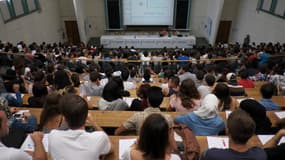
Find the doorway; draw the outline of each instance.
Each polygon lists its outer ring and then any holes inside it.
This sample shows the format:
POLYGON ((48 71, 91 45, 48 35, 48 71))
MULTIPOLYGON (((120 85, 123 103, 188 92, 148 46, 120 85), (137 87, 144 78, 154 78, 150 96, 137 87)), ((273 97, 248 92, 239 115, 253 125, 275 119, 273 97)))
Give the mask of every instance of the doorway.
POLYGON ((68 42, 74 44, 79 44, 80 42, 80 38, 78 28, 77 21, 65 21, 65 25, 66 29, 67 37, 68 42))
POLYGON ((230 34, 232 21, 220 21, 218 32, 216 40, 216 44, 219 43, 228 43, 230 34))

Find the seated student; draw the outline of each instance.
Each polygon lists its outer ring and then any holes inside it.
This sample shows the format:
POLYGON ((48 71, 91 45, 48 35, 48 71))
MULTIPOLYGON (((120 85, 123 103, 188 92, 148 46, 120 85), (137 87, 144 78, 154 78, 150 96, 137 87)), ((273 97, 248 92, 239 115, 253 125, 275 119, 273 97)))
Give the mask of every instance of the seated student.
POLYGON ((160 73, 159 72, 159 77, 162 77, 159 82, 160 82, 163 84, 160 86, 163 90, 168 88, 168 83, 171 77, 174 76, 171 70, 168 69, 164 70, 162 69, 160 73))
POLYGON ((251 147, 247 146, 247 143, 250 138, 254 135, 255 128, 255 124, 253 120, 244 111, 240 110, 235 110, 237 111, 232 112, 227 120, 227 130, 229 137, 229 149, 219 149, 215 148, 209 149, 202 154, 201 160, 239 160, 243 159, 252 160, 266 160, 267 156, 263 149, 256 147, 251 147))
POLYGON ((123 154, 123 159, 126 160, 149 159, 174 160, 180 160, 180 157, 174 154, 170 154, 169 151, 170 144, 169 139, 169 128, 170 128, 165 118, 160 114, 152 114, 146 118, 142 126, 140 134, 138 139, 138 143, 137 143, 133 145, 124 153, 123 154))
POLYGON ((228 73, 226 76, 227 81, 229 89, 230 89, 230 95, 233 96, 244 96, 246 95, 244 87, 240 85, 238 85, 237 79, 235 74, 233 73, 228 73))
POLYGON ((166 97, 168 97, 172 96, 172 95, 177 93, 179 90, 179 84, 180 82, 178 77, 174 76, 173 76, 169 79, 168 83, 168 87, 165 89, 163 89, 163 92, 166 97))
POLYGON ((105 86, 103 90, 102 96, 103 97, 99 99, 98 106, 100 110, 125 110, 129 108, 128 104, 122 99, 123 92, 123 85, 118 83, 113 79, 111 80, 109 80, 109 81, 105 86))
POLYGON ((43 105, 43 109, 41 113, 40 118, 39 130, 43 131, 44 133, 48 133, 52 130, 54 129, 58 129, 60 126, 62 121, 62 117, 61 110, 59 106, 59 101, 61 97, 61 96, 55 93, 51 93, 53 94, 48 95, 44 104, 43 105))
POLYGON ((90 81, 86 82, 83 83, 85 84, 81 84, 80 89, 80 95, 85 96, 101 96, 103 91, 103 87, 104 88, 100 83, 100 74, 98 72, 94 71, 90 73, 89 76, 90 81))
POLYGON ((48 90, 46 86, 40 82, 35 82, 37 83, 34 83, 32 88, 33 96, 32 96, 28 98, 28 102, 30 107, 39 107, 41 108, 44 102, 46 97, 48 94, 48 90))
POLYGON ((153 82, 152 78, 151 77, 151 73, 150 75, 149 71, 145 71, 143 77, 142 82, 145 83, 149 83, 153 82))
POLYGON ((197 88, 199 93, 200 93, 201 98, 203 99, 204 97, 212 92, 213 88, 214 85, 216 80, 214 76, 210 74, 209 74, 205 76, 205 79, 206 85, 201 85, 197 88))
POLYGON ((160 108, 159 108, 163 100, 163 95, 161 89, 161 88, 155 86, 151 86, 148 92, 148 101, 147 99, 148 105, 150 107, 146 108, 143 112, 140 112, 136 113, 132 116, 126 121, 118 128, 116 129, 115 134, 115 135, 119 135, 127 131, 129 131, 136 130, 138 135, 140 132, 140 130, 144 120, 150 115, 154 113, 162 114, 166 119, 168 122, 169 126, 171 126, 173 125, 173 121, 170 115, 164 114, 160 111, 160 108))
POLYGON ((43 136, 43 134, 39 132, 34 132, 31 136, 32 139, 35 144, 35 148, 34 152, 30 155, 27 153, 21 150, 14 148, 9 148, 4 145, 1 141, 1 138, 9 134, 9 129, 7 116, 6 116, 5 112, 1 111, 0 112, 0 151, 1 155, 0 159, 3 160, 32 160, 32 159, 36 160, 40 159, 41 160, 46 160, 47 158, 42 142, 43 136))
POLYGON ((240 108, 247 112, 255 122, 256 124, 256 128, 255 133, 258 134, 274 134, 280 129, 278 128, 273 128, 271 122, 267 116, 266 115, 266 109, 259 103, 255 100, 251 99, 245 99, 247 100, 243 100, 240 104, 240 108))
POLYGON ((276 103, 271 100, 273 99, 271 99, 273 95, 275 90, 275 86, 273 84, 270 83, 266 84, 265 84, 261 86, 260 90, 262 97, 262 99, 258 102, 263 105, 267 111, 274 110, 281 110, 280 106, 276 103))
POLYGON ((136 87, 136 85, 132 82, 128 81, 129 75, 129 70, 127 68, 124 68, 120 71, 122 72, 121 76, 123 81, 124 89, 127 90, 135 89, 136 87))
POLYGON ((7 99, 8 102, 10 106, 22 106, 23 104, 23 102, 20 90, 20 85, 18 84, 13 84, 13 89, 15 93, 15 97, 8 93, 4 92, 1 93, 0 91, 0 97, 2 97, 6 99, 7 99))
POLYGON ((180 75, 177 77, 179 77, 181 84, 184 80, 189 79, 190 79, 194 81, 196 80, 196 78, 195 74, 191 73, 187 70, 189 70, 189 64, 185 64, 187 65, 182 66, 179 70, 177 74, 180 75))
POLYGON ((15 108, 10 108, 8 104, 8 102, 5 98, 1 97, 0 98, 0 111, 4 111, 6 113, 8 120, 10 129, 11 128, 21 128, 25 130, 25 132, 32 132, 36 130, 37 128, 37 124, 36 117, 33 116, 28 112, 23 113, 23 115, 19 115, 22 117, 17 118, 15 114, 14 114, 16 110, 15 108))
POLYGON ((199 93, 195 85, 194 81, 193 81, 190 79, 185 79, 181 84, 177 93, 172 95, 170 98, 169 106, 169 110, 174 110, 178 112, 190 112, 196 110, 200 107, 200 104, 201 102, 199 93))
POLYGON ((63 96, 60 100, 60 105, 64 119, 68 126, 69 130, 52 130, 49 135, 48 143, 49 151, 52 159, 63 159, 74 160, 81 159, 88 160, 99 159, 99 157, 105 155, 109 153, 111 149, 111 144, 106 133, 103 132, 101 127, 98 126, 92 119, 92 117, 88 117, 96 131, 89 133, 84 130, 85 125, 88 114, 88 104, 84 99, 77 95, 72 94, 68 94, 63 96))
POLYGON ((137 93, 137 97, 138 95, 139 99, 134 99, 131 104, 130 108, 127 110, 134 111, 142 111, 148 107, 147 96, 148 98, 148 92, 151 86, 148 84, 143 84, 138 88, 137 93))
POLYGON ((274 137, 273 137, 263 146, 265 151, 267 155, 267 160, 284 160, 285 158, 285 143, 283 143, 279 144, 282 137, 283 138, 285 135, 285 129, 282 129, 278 131, 274 137))
POLYGON ((248 79, 248 72, 246 70, 242 70, 240 73, 240 75, 241 79, 239 80, 238 81, 238 85, 240 85, 244 87, 245 88, 254 88, 255 86, 253 81, 248 79))
POLYGON ((225 129, 225 125, 223 120, 217 113, 218 100, 216 96, 212 94, 208 94, 202 101, 201 103, 201 107, 200 107, 195 111, 191 112, 187 114, 177 116, 174 120, 175 123, 179 124, 183 124, 187 126, 188 128, 192 129, 193 133, 197 136, 204 136, 217 135, 225 129))
POLYGON ((204 75, 205 75, 203 71, 199 70, 198 70, 195 75, 196 77, 196 79, 195 84, 197 88, 202 85, 204 85, 204 75))
POLYGON ((218 110, 221 111, 231 110, 232 111, 238 108, 239 105, 236 99, 231 96, 230 97, 230 92, 229 88, 226 84, 220 83, 218 83, 215 87, 213 91, 213 94, 215 94, 219 100, 218 110))

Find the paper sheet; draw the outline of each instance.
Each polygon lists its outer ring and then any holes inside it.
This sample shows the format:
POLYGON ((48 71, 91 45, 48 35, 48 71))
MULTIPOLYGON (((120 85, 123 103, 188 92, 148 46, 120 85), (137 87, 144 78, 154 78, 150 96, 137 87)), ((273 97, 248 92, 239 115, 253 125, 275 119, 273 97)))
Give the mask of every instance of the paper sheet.
MULTIPOLYGON (((270 139, 274 137, 274 135, 258 135, 259 140, 261 141, 262 145, 266 144, 270 139)), ((278 145, 282 143, 285 143, 285 137, 282 137, 279 142, 278 145)))
POLYGON ((227 137, 217 137, 207 136, 208 147, 209 149, 212 148, 226 149, 229 148, 229 138, 227 137))
POLYGON ((122 99, 127 103, 129 107, 131 106, 132 102, 135 98, 125 97, 122 99))
POLYGON ((280 119, 285 118, 285 111, 281 111, 283 112, 275 112, 276 116, 280 119))
POLYGON ((123 155, 130 147, 132 144, 133 146, 134 142, 135 144, 137 139, 120 139, 119 142, 119 159, 121 160, 124 158, 122 157, 123 155))
POLYGON ((226 115, 226 119, 228 119, 229 115, 233 112, 231 111, 227 111, 229 110, 225 111, 226 115))
MULTIPOLYGON (((34 151, 35 147, 34 149, 34 143, 31 137, 29 136, 31 135, 28 135, 21 147, 20 149, 23 151, 34 151)), ((48 152, 48 134, 44 134, 43 140, 42 141, 45 151, 48 152)))

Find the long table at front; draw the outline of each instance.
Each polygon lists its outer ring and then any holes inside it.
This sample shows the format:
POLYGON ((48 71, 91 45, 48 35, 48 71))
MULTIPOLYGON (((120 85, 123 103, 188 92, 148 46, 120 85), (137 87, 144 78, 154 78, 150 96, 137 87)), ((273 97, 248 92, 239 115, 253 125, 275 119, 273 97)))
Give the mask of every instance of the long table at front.
MULTIPOLYGON (((104 127, 114 127, 114 128, 118 127, 125 121, 134 114, 138 112, 136 111, 103 111, 93 110, 89 110, 89 113, 93 116, 94 120, 95 121, 96 121, 99 126, 104 127)), ((22 110, 30 110, 31 114, 35 116, 37 119, 37 120, 39 124, 40 116, 42 109, 38 108, 19 108, 22 110)), ((279 119, 276 115, 274 111, 267 111, 266 113, 273 125, 274 126, 276 126, 276 124, 279 119)), ((180 112, 161 112, 164 114, 168 114, 173 118, 174 118, 179 115, 183 114, 187 114, 186 113, 180 112)), ((224 112, 218 112, 218 114, 225 122, 226 120, 226 113, 224 112)))
MULTIPOLYGON (((113 147, 113 152, 109 154, 106 156, 106 160, 112 160, 119 159, 119 140, 122 139, 127 139, 138 138, 135 136, 109 136, 111 142, 113 147)), ((208 145, 207 138, 206 136, 196 136, 198 142, 200 146, 200 153, 208 149, 208 145)), ((253 136, 248 142, 247 145, 252 147, 255 146, 262 147, 262 144, 257 136, 253 136)))
POLYGON ((170 48, 177 48, 175 47, 182 48, 192 48, 196 43, 196 38, 193 36, 188 35, 183 37, 173 36, 169 37, 165 36, 166 37, 160 37, 157 35, 102 35, 100 39, 101 44, 104 45, 104 48, 116 48, 128 46, 130 47, 132 46, 135 48, 161 48, 165 47, 170 48))

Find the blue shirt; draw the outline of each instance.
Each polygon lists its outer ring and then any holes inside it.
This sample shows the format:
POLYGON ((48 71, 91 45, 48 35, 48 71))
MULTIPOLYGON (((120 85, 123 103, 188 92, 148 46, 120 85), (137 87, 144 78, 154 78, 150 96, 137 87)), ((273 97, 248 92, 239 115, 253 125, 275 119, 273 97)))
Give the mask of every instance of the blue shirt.
MULTIPOLYGON (((180 56, 176 59, 179 60, 189 60, 189 58, 190 57, 186 56, 182 55, 184 56, 180 56)), ((182 61, 184 62, 179 62, 179 66, 182 67, 190 62, 182 61)))
POLYGON ((268 61, 270 55, 268 53, 264 53, 260 55, 260 58, 259 65, 261 65, 268 61))
POLYGON ((274 110, 281 110, 281 109, 278 104, 274 102, 270 99, 262 99, 258 102, 263 105, 267 111, 274 110))
POLYGON ((174 120, 175 123, 178 123, 186 125, 188 128, 192 129, 193 133, 197 136, 203 136, 218 135, 219 133, 220 132, 225 130, 225 125, 223 120, 221 117, 217 116, 213 118, 207 119, 203 119, 196 115, 195 113, 191 112, 192 113, 177 116, 174 120))

